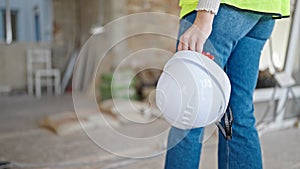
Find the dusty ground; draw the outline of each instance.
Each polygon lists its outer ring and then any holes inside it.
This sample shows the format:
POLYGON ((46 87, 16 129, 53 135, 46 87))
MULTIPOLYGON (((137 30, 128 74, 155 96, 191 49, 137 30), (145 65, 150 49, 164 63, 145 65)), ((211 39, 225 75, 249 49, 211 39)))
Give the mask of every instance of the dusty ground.
MULTIPOLYGON (((68 110, 74 110, 71 95, 65 95, 60 97, 48 96, 41 99, 25 96, 0 96, 0 161, 13 161, 15 168, 21 168, 20 166, 31 168, 86 168, 91 169, 95 168, 106 169, 112 169, 116 168, 121 169, 154 169, 163 168, 164 158, 164 153, 150 158, 139 159, 121 158, 102 149, 91 141, 83 131, 78 132, 64 136, 58 136, 47 130, 38 127, 38 121, 44 116, 68 110)), ((265 169, 296 169, 300 168, 300 150, 299 146, 300 138, 300 129, 293 128, 281 131, 271 132, 264 134, 261 138, 264 160, 265 169)), ((212 169, 216 168, 216 137, 212 137, 209 141, 205 143, 202 158, 201 169, 212 169)), ((109 140, 115 148, 120 149, 124 152, 137 150, 138 151, 149 148, 138 143, 134 148, 119 142, 119 140, 109 140)), ((149 132, 149 127, 138 127, 130 124, 121 127, 120 130, 129 133, 133 131, 137 135, 144 135, 149 132)), ((108 139, 105 129, 101 128, 90 129, 88 132, 93 133, 100 139, 108 139)), ((164 121, 159 121, 151 128, 151 132, 158 131, 165 127, 164 121)), ((256 112, 264 110, 266 104, 256 104, 256 112)), ((159 151, 159 142, 157 147, 153 146, 153 151, 159 151)))

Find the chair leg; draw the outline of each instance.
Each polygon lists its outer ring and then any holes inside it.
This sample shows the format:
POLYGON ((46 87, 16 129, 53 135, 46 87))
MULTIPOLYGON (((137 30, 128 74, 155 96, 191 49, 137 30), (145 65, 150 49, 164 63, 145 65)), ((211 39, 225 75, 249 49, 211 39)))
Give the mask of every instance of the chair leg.
POLYGON ((58 71, 55 75, 55 93, 56 95, 60 95, 61 93, 60 77, 60 73, 58 71))
POLYGON ((35 78, 35 91, 36 97, 40 98, 41 96, 41 77, 39 73, 37 72, 36 71, 35 78))
POLYGON ((33 95, 33 79, 30 74, 30 76, 29 76, 28 74, 27 79, 27 89, 28 95, 33 95))

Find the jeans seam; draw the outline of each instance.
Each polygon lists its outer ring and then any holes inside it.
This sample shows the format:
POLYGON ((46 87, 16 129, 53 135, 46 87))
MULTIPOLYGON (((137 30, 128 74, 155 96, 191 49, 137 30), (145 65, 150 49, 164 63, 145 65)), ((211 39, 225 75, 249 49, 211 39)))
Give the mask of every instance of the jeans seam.
POLYGON ((226 165, 227 163, 226 168, 229 169, 229 160, 230 150, 228 141, 226 141, 226 147, 227 145, 226 149, 227 147, 227 152, 226 165))

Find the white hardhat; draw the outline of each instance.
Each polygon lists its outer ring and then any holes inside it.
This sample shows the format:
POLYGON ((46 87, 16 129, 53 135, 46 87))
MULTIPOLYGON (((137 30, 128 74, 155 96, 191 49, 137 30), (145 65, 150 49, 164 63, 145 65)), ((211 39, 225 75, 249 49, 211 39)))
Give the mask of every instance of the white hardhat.
POLYGON ((206 56, 196 52, 186 50, 177 52, 166 64, 157 84, 156 93, 156 103, 158 107, 163 113, 167 121, 175 127, 183 129, 187 129, 207 126, 216 122, 221 119, 225 112, 229 101, 231 88, 229 79, 226 74, 221 68, 220 66, 206 56))

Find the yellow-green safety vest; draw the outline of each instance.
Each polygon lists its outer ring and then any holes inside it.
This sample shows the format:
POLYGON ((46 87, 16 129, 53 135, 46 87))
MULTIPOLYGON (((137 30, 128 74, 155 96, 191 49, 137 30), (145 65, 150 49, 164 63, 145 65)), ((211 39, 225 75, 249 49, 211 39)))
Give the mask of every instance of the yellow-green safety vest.
MULTIPOLYGON (((288 17, 290 14, 290 0, 221 0, 221 4, 226 4, 241 9, 255 12, 273 14, 274 18, 279 17, 279 18, 284 17, 288 17)), ((187 14, 193 11, 197 8, 198 0, 179 0, 179 5, 181 8, 180 16, 181 18, 187 14)))

